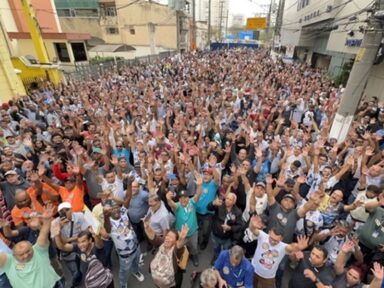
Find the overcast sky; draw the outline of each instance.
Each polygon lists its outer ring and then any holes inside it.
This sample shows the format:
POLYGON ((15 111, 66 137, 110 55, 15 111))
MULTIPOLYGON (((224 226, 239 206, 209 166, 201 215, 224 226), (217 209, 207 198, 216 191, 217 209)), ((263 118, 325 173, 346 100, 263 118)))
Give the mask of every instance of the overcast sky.
MULTIPOLYGON (((229 0, 230 3, 229 12, 231 15, 238 14, 242 14, 247 17, 254 16, 256 12, 257 13, 266 13, 267 11, 263 9, 262 5, 268 4, 272 1, 270 0, 229 0)), ((167 4, 169 0, 154 0, 163 4, 167 4)), ((279 0, 275 0, 276 3, 279 0)))

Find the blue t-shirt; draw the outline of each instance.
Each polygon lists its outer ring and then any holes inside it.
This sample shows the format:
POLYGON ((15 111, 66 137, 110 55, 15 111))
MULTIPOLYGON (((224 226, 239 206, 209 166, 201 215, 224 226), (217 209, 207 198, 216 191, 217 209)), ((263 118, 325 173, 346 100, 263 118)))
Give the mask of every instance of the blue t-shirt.
POLYGON ((209 214, 213 214, 214 212, 208 210, 207 208, 208 204, 212 202, 215 199, 217 190, 217 185, 213 179, 208 183, 204 182, 203 181, 202 188, 202 192, 199 200, 196 204, 196 210, 198 214, 204 215, 209 214))
POLYGON ((223 250, 220 254, 216 261, 215 260, 214 268, 219 272, 221 277, 225 280, 230 287, 238 287, 253 288, 253 282, 254 270, 252 264, 245 257, 238 266, 235 267, 231 265, 229 250, 223 250))
POLYGON ((128 214, 131 222, 136 224, 141 222, 141 219, 146 215, 149 208, 148 203, 148 192, 144 190, 140 189, 140 190, 137 195, 133 196, 132 196, 128 209, 128 214))
POLYGON ((197 219, 196 214, 196 204, 193 199, 190 199, 188 204, 187 207, 183 207, 180 203, 181 202, 176 203, 176 208, 175 212, 176 222, 175 226, 177 231, 181 231, 183 224, 187 224, 189 229, 188 232, 187 237, 191 236, 197 231, 198 227, 197 219))
POLYGON ((125 158, 128 163, 130 163, 130 150, 126 149, 127 148, 122 148, 120 152, 117 148, 114 148, 113 151, 113 155, 117 157, 119 159, 123 157, 125 158))

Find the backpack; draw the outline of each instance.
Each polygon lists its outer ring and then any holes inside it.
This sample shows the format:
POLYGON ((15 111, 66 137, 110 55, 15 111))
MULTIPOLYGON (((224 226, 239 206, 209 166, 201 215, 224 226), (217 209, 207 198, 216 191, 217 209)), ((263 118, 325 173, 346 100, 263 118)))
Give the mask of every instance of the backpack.
POLYGON ((93 255, 88 262, 88 268, 85 277, 85 282, 84 280, 85 286, 87 288, 104 288, 108 287, 111 283, 113 279, 113 276, 110 270, 104 267, 102 263, 99 261, 95 255, 93 255))

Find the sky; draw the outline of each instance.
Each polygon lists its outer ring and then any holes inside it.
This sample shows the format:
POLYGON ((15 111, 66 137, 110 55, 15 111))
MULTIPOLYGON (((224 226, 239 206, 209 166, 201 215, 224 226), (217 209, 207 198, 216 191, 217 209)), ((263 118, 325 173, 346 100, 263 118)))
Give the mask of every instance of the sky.
MULTIPOLYGON (((255 13, 262 13, 262 12, 266 13, 269 11, 263 10, 263 9, 260 5, 270 4, 271 0, 229 0, 229 14, 232 15, 241 14, 245 16, 246 17, 250 17, 255 15, 255 13)), ((167 4, 169 0, 157 0, 155 1, 159 2, 163 4, 167 4)), ((279 0, 275 0, 276 3, 279 0)))
POLYGON ((262 5, 269 4, 271 0, 251 0, 253 1, 247 0, 229 0, 230 4, 229 9, 229 14, 241 14, 245 16, 246 17, 250 17, 255 15, 255 13, 266 13, 269 11, 264 9, 263 9, 262 5))

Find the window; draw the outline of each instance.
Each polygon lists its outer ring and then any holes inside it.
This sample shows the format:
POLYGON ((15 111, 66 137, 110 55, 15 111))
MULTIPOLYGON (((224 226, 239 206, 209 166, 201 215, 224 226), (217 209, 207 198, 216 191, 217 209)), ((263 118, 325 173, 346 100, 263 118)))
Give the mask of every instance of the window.
POLYGON ((55 48, 58 59, 62 62, 70 62, 70 59, 66 43, 54 43, 55 48))
POLYGON ((135 35, 135 28, 132 26, 130 26, 129 29, 131 35, 135 35))
POLYGON ((116 27, 109 27, 107 28, 106 29, 106 33, 109 34, 119 34, 119 29, 116 27))
POLYGON ((75 17, 75 11, 72 9, 57 9, 57 13, 59 17, 75 17))
POLYGON ((83 43, 71 43, 71 45, 75 61, 75 62, 84 61, 88 61, 87 56, 84 45, 83 43))
POLYGON ((97 17, 99 16, 98 11, 98 9, 77 9, 75 10, 76 14, 76 17, 97 17))
POLYGON ((297 11, 302 10, 300 9, 304 8, 309 5, 310 1, 311 0, 298 0, 298 4, 297 11))
POLYGON ((117 16, 116 8, 114 7, 106 7, 105 10, 105 16, 113 16, 111 17, 117 16))

